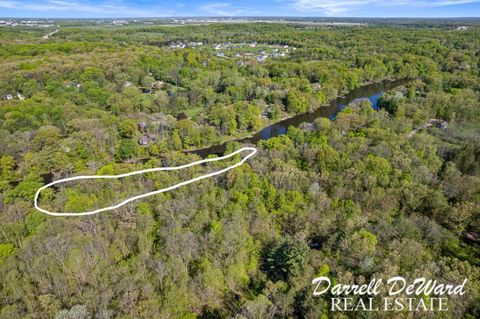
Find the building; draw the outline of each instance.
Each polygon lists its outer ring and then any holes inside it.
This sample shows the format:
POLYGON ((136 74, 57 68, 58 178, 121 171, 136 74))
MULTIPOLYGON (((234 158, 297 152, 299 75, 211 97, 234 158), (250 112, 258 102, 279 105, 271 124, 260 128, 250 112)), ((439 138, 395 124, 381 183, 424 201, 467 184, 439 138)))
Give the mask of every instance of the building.
POLYGON ((158 138, 158 135, 156 134, 149 134, 148 137, 150 141, 154 143, 157 142, 158 138))
POLYGON ((157 80, 159 81, 154 81, 151 86, 152 88, 152 89, 156 90, 160 90, 165 87, 165 82, 163 81, 157 80))
POLYGON ((317 82, 312 84, 312 88, 313 92, 317 92, 318 91, 322 88, 321 83, 317 82))
POLYGON ((68 81, 64 83, 66 84, 65 85, 67 88, 74 87, 78 89, 82 88, 81 87, 81 84, 79 83, 68 81))
POLYGON ((114 25, 127 25, 128 23, 128 21, 124 20, 115 20, 111 23, 114 25))
POLYGON ((448 122, 444 121, 440 122, 438 122, 436 126, 438 126, 436 127, 440 129, 444 129, 448 128, 448 122))
POLYGON ((22 26, 29 26, 29 27, 33 26, 37 26, 37 21, 33 20, 28 20, 30 21, 21 21, 20 24, 22 26))
POLYGON ((188 119, 188 115, 187 117, 186 113, 182 112, 178 114, 176 118, 178 120, 184 120, 188 119))
POLYGON ((149 139, 150 138, 146 135, 143 135, 139 138, 138 143, 140 145, 144 145, 142 146, 148 145, 149 139))
POLYGON ((257 59, 259 61, 265 61, 267 59, 268 55, 260 55, 262 56, 258 56, 257 59))
POLYGON ((145 132, 145 131, 147 127, 146 123, 144 122, 139 122, 138 124, 137 122, 137 127, 140 132, 145 132))

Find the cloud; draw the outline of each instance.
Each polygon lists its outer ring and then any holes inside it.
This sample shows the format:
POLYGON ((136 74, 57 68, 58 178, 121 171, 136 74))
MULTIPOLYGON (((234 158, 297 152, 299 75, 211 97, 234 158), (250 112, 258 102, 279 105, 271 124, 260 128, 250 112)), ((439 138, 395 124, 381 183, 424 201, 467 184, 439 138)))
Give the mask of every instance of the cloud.
POLYGON ((202 6, 200 6, 200 10, 208 15, 223 16, 227 16, 231 15, 231 13, 227 11, 230 7, 230 3, 209 3, 202 6))
POLYGON ((169 10, 166 10, 159 6, 153 5, 149 5, 141 7, 127 4, 123 1, 73 1, 51 0, 28 1, 6 0, 0 0, 0 8, 13 10, 27 15, 32 13, 52 15, 61 13, 62 16, 66 14, 71 15, 86 15, 100 17, 146 17, 171 16, 173 12, 169 10))
POLYGON ((245 7, 238 7, 234 6, 233 7, 231 3, 221 2, 215 3, 208 3, 199 7, 199 12, 203 12, 208 16, 230 16, 247 15, 256 13, 245 7))
POLYGON ((458 5, 476 3, 480 3, 480 0, 292 0, 291 5, 294 9, 300 12, 310 12, 314 11, 328 15, 335 15, 361 8, 363 9, 368 6, 381 7, 404 7, 411 8, 440 7, 458 5))
POLYGON ((365 6, 374 2, 374 0, 298 0, 294 2, 294 8, 299 11, 303 12, 316 11, 323 11, 327 15, 332 15, 341 13, 347 11, 353 7, 365 6))

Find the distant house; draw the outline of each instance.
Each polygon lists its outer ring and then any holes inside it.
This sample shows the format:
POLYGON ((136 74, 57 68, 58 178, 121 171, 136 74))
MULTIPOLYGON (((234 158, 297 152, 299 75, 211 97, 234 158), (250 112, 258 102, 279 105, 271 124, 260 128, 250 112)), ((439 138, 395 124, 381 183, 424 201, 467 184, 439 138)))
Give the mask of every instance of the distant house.
POLYGON ((259 61, 265 61, 266 60, 268 56, 266 55, 260 55, 262 56, 258 56, 257 59, 259 61))
POLYGON ((430 118, 425 126, 426 127, 430 127, 434 126, 440 129, 445 129, 449 127, 449 123, 447 121, 443 121, 438 119, 432 118, 430 118))
POLYGON ((315 129, 315 125, 312 123, 301 123, 299 127, 301 130, 308 131, 314 131, 315 129))
POLYGON ((138 143, 140 145, 148 145, 149 139, 150 138, 146 135, 143 135, 139 138, 138 143))
POLYGON ((13 95, 11 94, 6 94, 5 97, 7 100, 13 100, 13 95))
POLYGON ((68 88, 73 87, 77 87, 75 88, 79 89, 81 88, 81 84, 74 82, 67 81, 65 84, 66 87, 68 88))
POLYGON ((176 118, 178 120, 183 120, 188 119, 188 116, 183 112, 182 112, 178 114, 176 118))
POLYGON ((128 21, 124 20, 116 20, 111 23, 114 25, 125 25, 129 24, 128 21))
POLYGON ((147 126, 145 122, 139 122, 138 124, 137 122, 137 127, 140 132, 144 132, 145 131, 147 126))
POLYGON ((312 88, 313 92, 317 92, 318 91, 322 88, 321 83, 317 82, 312 84, 312 88))
POLYGON ((25 98, 21 93, 17 92, 17 98, 21 100, 25 100, 25 98))
POLYGON ((437 123, 436 127, 440 129, 444 129, 448 128, 448 122, 444 121, 437 123))
POLYGON ((151 86, 153 90, 154 89, 156 90, 160 90, 165 87, 165 83, 166 82, 162 81, 157 80, 159 81, 154 81, 151 86))

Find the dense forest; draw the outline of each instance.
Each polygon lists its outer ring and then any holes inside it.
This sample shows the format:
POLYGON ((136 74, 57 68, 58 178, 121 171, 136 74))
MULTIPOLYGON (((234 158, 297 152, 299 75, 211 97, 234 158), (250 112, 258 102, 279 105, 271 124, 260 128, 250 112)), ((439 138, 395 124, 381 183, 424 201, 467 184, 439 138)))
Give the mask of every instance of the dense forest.
MULTIPOLYGON (((461 28, 449 25, 421 26, 376 25, 360 26, 308 26, 297 24, 247 23, 173 26, 60 26, 59 31, 45 40, 44 35, 52 30, 35 28, 0 28, 0 318, 106 319, 111 318, 421 318, 480 318, 480 25, 461 28), (383 94, 375 111, 367 99, 348 104, 333 120, 319 118, 309 125, 288 128, 286 134, 257 142, 258 154, 242 166, 218 177, 135 202, 111 212, 79 218, 51 217, 33 209, 35 190, 52 180, 77 175, 116 174, 158 166, 175 166, 200 159, 189 151, 227 142, 227 153, 242 147, 238 140, 282 119, 324 107, 333 99, 363 85, 394 79, 411 79, 406 84, 383 94), (411 278, 424 277, 457 284, 468 278, 466 295, 450 297, 448 311, 440 313, 330 312, 328 296, 313 297, 312 278, 324 275, 339 283, 364 282, 398 275, 411 278)), ((153 173, 135 180, 111 183, 74 184, 42 193, 41 204, 52 209, 77 212, 114 202, 128 194, 157 189, 227 164, 221 163, 176 173, 153 173)))

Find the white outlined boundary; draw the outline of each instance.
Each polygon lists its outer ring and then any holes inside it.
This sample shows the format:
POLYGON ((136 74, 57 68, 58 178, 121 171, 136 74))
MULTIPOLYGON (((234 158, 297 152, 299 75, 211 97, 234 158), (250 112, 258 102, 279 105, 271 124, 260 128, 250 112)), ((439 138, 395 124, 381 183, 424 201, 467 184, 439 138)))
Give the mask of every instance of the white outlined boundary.
POLYGON ((96 214, 102 212, 116 209, 130 202, 143 198, 165 192, 193 183, 200 180, 221 174, 239 166, 240 166, 257 152, 257 149, 252 147, 245 147, 231 153, 220 157, 205 159, 179 166, 173 167, 158 167, 116 175, 85 175, 66 178, 54 181, 39 188, 35 194, 34 201, 34 207, 41 212, 51 216, 83 216, 96 214), (38 206, 38 198, 41 191, 53 185, 69 181, 87 179, 113 179, 135 175, 151 172, 162 171, 167 171, 178 170, 204 163, 218 161, 232 157, 244 151, 252 151, 240 161, 235 164, 218 171, 196 177, 169 187, 131 197, 117 204, 103 208, 85 212, 77 213, 65 213, 51 212, 38 206))

